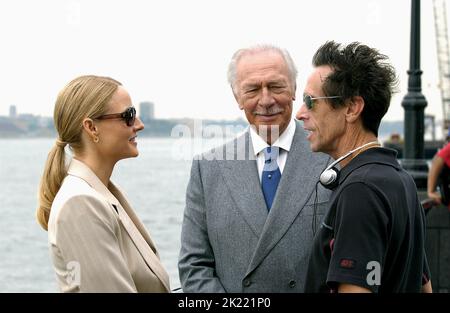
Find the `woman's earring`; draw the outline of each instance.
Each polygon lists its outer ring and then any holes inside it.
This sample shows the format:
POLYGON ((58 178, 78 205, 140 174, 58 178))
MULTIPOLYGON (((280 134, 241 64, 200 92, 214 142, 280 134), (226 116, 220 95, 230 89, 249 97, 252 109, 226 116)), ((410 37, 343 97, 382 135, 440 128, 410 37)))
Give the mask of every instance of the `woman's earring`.
POLYGON ((99 141, 99 137, 95 136, 94 137, 93 141, 96 143, 100 142, 99 141))

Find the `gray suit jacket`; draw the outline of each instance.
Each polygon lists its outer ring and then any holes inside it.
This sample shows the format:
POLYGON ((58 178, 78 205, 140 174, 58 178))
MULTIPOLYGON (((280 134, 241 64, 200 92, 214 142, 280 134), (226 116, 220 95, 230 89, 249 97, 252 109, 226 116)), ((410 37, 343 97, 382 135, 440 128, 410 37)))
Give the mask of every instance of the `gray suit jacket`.
MULTIPOLYGON (((304 281, 312 240, 312 228, 316 182, 331 158, 321 153, 312 153, 303 128, 296 121, 296 130, 272 207, 269 214, 264 200, 250 136, 248 132, 231 142, 208 153, 193 161, 190 180, 187 190, 186 203, 182 228, 179 267, 180 279, 184 292, 302 292, 304 288, 304 281)), ((317 225, 323 217, 330 192, 318 184, 317 225)))

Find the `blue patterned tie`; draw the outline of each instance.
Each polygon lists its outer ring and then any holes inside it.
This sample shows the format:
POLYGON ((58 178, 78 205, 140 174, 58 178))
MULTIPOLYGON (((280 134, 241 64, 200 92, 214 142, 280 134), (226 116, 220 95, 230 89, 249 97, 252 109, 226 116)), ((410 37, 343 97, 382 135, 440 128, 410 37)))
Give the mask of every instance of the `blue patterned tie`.
POLYGON ((281 176, 277 160, 279 153, 279 147, 273 146, 275 147, 268 147, 264 149, 265 162, 262 174, 262 188, 266 204, 269 211, 270 211, 276 192, 281 176))

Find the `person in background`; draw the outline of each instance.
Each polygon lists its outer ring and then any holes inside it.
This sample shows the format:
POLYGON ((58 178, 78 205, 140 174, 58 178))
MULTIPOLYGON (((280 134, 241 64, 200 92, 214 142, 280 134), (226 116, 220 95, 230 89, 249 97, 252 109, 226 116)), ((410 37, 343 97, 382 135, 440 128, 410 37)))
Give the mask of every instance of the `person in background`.
POLYGON ((137 133, 145 127, 137 117, 128 92, 120 83, 111 78, 95 76, 81 76, 71 81, 58 95, 54 111, 54 122, 58 135, 54 146, 50 150, 40 184, 37 218, 39 223, 48 233, 49 248, 60 290, 64 292, 170 292, 168 275, 160 262, 157 250, 149 234, 120 189, 110 181, 114 166, 119 160, 138 156, 137 141, 137 133), (74 157, 68 159, 65 150, 66 145, 70 147, 74 157))
POLYGON ((329 192, 323 188, 316 189, 316 182, 321 171, 326 167, 329 157, 311 152, 306 139, 307 134, 298 123, 292 119, 292 107, 295 97, 297 72, 293 62, 287 51, 270 45, 262 45, 236 51, 231 61, 228 73, 229 82, 240 109, 244 111, 250 126, 245 133, 233 141, 195 158, 192 164, 182 227, 179 267, 180 279, 184 292, 302 292, 314 227, 313 213, 316 202, 317 215, 323 215, 329 192))
POLYGON ((446 201, 445 205, 449 205, 448 201, 450 200, 450 190, 449 185, 450 181, 450 131, 449 129, 446 139, 446 143, 443 148, 438 151, 434 157, 430 166, 428 175, 427 186, 427 193, 429 198, 432 199, 435 205, 439 205, 446 201), (436 190, 440 181, 440 193, 436 190))
POLYGON ((332 191, 327 212, 320 229, 315 237, 307 273, 305 291, 310 292, 376 292, 383 293, 431 291, 430 275, 425 252, 425 214, 418 197, 414 180, 398 163, 395 150, 382 148, 378 140, 378 129, 382 118, 388 110, 392 94, 397 81, 394 69, 386 62, 387 58, 376 50, 365 45, 355 42, 346 46, 330 41, 321 46, 313 57, 313 70, 307 81, 304 91, 303 104, 297 114, 297 118, 303 121, 312 151, 327 153, 336 160, 320 175, 320 183, 332 191))

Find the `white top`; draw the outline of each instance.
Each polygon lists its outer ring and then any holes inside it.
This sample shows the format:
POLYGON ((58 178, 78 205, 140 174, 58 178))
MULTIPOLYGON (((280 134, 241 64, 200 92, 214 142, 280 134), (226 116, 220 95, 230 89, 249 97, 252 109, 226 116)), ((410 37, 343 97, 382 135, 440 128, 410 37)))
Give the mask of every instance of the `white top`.
MULTIPOLYGON (((290 150, 293 138, 295 133, 296 125, 295 121, 292 118, 284 132, 281 135, 272 145, 280 148, 279 152, 279 156, 277 160, 278 166, 282 175, 287 158, 287 156, 290 150)), ((265 159, 264 155, 263 150, 269 146, 257 133, 254 128, 255 127, 250 127, 250 133, 256 160, 260 182, 262 178, 262 174, 264 166, 265 159)))

